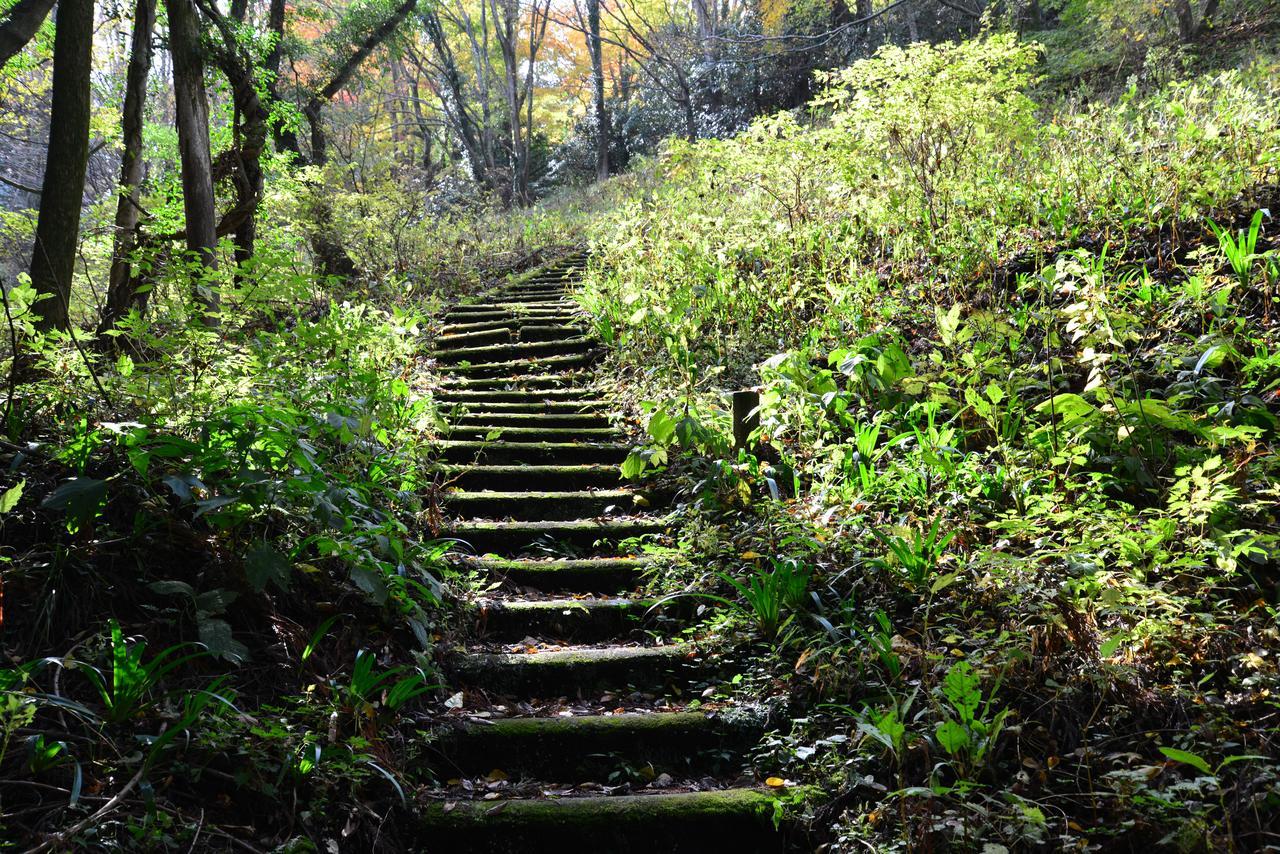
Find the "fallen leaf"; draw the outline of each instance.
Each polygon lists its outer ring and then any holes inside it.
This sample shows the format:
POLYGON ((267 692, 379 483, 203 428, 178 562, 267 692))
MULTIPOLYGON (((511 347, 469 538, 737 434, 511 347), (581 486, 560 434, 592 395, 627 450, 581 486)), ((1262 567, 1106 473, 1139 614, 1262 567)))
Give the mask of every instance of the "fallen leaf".
POLYGON ((779 777, 774 776, 766 779, 765 783, 768 787, 775 788, 783 788, 786 784, 784 779, 779 777))

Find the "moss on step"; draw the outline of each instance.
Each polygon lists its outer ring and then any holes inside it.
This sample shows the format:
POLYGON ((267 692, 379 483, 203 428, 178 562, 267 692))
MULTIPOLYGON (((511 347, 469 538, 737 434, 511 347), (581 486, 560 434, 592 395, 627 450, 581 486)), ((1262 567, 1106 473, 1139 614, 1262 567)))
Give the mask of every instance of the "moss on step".
POLYGON ((441 849, 496 852, 561 852, 577 848, 591 852, 635 852, 675 854, 682 852, 734 852, 740 854, 785 851, 784 838, 773 826, 776 794, 758 789, 731 789, 720 791, 604 797, 519 800, 500 802, 468 802, 427 805, 418 816, 423 830, 441 849))
POLYGON ((525 463, 530 464, 561 463, 594 464, 621 464, 631 448, 627 445, 612 443, 539 442, 519 442, 443 441, 437 445, 446 463, 465 463, 474 461, 497 464, 525 463))
POLYGON ((447 758, 449 768, 466 776, 501 767, 506 774, 543 779, 604 780, 619 767, 618 755, 625 755, 629 765, 651 765, 656 774, 666 770, 676 776, 720 772, 735 775, 740 772, 739 758, 764 730, 760 722, 744 718, 728 721, 698 712, 678 712, 543 718, 513 718, 460 726, 442 734, 434 746, 447 758))

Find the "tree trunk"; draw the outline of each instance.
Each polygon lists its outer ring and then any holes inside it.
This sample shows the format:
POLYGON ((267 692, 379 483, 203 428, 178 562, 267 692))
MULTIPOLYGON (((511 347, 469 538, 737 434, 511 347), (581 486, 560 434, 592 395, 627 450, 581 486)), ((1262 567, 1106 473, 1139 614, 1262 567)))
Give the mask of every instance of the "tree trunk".
POLYGON ((587 0, 588 35, 587 39, 591 58, 593 93, 593 100, 597 134, 596 145, 597 178, 602 181, 607 179, 610 173, 609 158, 611 127, 605 103, 604 78, 600 24, 600 0, 587 0))
POLYGON ((156 0, 137 0, 122 115, 123 148, 113 250, 106 302, 100 322, 99 332, 110 329, 137 304, 131 283, 132 273, 131 255, 137 244, 137 229, 140 218, 139 189, 143 174, 143 125, 147 82, 152 60, 151 37, 155 22, 156 0))
POLYGON ((39 329, 68 328, 71 287, 77 248, 88 151, 90 112, 90 84, 94 15, 93 0, 62 0, 57 15, 52 82, 52 98, 47 155, 30 277, 37 292, 52 295, 40 301, 39 329))
MULTIPOLYGON (((173 64, 173 86, 176 109, 184 203, 186 242, 189 251, 208 271, 216 268, 217 223, 209 135, 209 109, 204 83, 204 66, 200 41, 200 22, 192 0, 165 0, 169 24, 169 43, 173 64)), ((206 282, 198 282, 195 291, 196 300, 209 313, 218 309, 218 292, 206 282)))
POLYGON ((20 0, 10 10, 0 26, 0 67, 20 51, 33 37, 45 20, 54 4, 55 0, 20 0))

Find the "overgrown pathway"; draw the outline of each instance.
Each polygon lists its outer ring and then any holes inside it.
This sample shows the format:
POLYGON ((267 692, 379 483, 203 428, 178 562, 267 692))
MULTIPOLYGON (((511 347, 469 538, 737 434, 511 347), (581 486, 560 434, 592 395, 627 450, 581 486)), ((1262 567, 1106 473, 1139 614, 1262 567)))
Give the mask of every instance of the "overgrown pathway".
POLYGON ((445 496, 451 534, 471 545, 470 567, 494 584, 491 595, 476 607, 473 631, 451 661, 458 726, 439 743, 439 773, 448 783, 424 812, 429 851, 782 851, 782 841, 773 828, 774 794, 757 788, 742 759, 760 732, 749 716, 701 702, 718 684, 717 662, 675 638, 681 623, 669 608, 656 614, 635 592, 649 565, 635 554, 634 538, 668 535, 660 500, 619 484, 619 464, 627 452, 598 389, 609 381, 592 372, 600 351, 565 292, 577 280, 583 258, 573 258, 505 286, 484 302, 452 308, 436 355, 447 378, 439 400, 458 407, 441 473, 455 490, 445 496))

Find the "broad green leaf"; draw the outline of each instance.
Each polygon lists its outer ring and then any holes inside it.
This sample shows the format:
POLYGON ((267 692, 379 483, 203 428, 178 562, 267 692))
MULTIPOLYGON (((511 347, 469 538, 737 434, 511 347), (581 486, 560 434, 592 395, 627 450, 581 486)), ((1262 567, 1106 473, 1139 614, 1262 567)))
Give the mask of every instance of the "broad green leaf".
POLYGON ((256 546, 248 552, 244 560, 246 576, 254 592, 262 592, 270 583, 282 591, 288 590, 291 580, 292 566, 289 560, 270 545, 264 543, 256 546))
POLYGON ((1166 747, 1161 747, 1160 750, 1162 754, 1172 761, 1188 764, 1207 775, 1213 776, 1213 771, 1207 762, 1201 757, 1195 754, 1181 749, 1166 747))
POLYGON ((0 497, 0 514, 6 513, 12 510, 16 505, 22 496, 26 481, 24 479, 5 491, 0 497))

